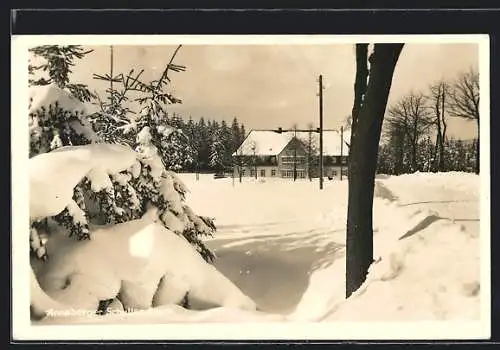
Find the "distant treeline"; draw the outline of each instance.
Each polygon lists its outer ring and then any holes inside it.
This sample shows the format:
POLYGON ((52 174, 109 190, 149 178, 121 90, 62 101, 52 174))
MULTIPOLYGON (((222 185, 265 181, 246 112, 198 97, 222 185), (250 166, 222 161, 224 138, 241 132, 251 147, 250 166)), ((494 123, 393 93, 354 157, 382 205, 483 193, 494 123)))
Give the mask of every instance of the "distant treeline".
POLYGON ((187 122, 175 114, 169 121, 172 126, 181 130, 189 139, 190 145, 193 150, 193 161, 182 169, 182 171, 197 172, 219 172, 232 166, 232 155, 244 140, 246 133, 244 124, 239 122, 237 118, 233 118, 231 126, 223 120, 221 121, 206 119, 202 116, 198 121, 194 121, 191 116, 187 122))
POLYGON ((475 172, 476 168, 477 144, 477 139, 469 140, 449 139, 444 142, 443 162, 440 170, 436 164, 436 147, 429 136, 418 142, 416 157, 412 157, 411 147, 407 144, 391 145, 386 144, 381 146, 379 150, 378 167, 377 171, 382 174, 397 175, 418 171, 423 172, 452 171, 475 172))

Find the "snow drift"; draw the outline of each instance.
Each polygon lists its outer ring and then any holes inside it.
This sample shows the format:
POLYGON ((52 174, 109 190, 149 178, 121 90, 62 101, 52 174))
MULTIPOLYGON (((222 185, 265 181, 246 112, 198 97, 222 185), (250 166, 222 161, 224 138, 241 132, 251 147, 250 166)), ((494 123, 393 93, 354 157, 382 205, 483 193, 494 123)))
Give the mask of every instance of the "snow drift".
MULTIPOLYGON (((290 318, 314 321, 430 321, 455 320, 479 320, 480 261, 479 256, 480 249, 478 235, 431 210, 422 210, 401 205, 396 194, 388 188, 392 183, 401 181, 401 178, 376 182, 374 206, 374 259, 365 282, 350 298, 345 299, 345 255, 340 258, 327 268, 314 271, 311 276, 309 286, 290 318)), ((469 193, 475 193, 476 181, 471 182, 464 176, 462 181, 452 180, 469 193)), ((450 180, 444 177, 441 190, 447 187, 446 183, 450 180)), ((433 185, 439 188, 434 175, 433 185)), ((407 180, 417 176, 406 176, 407 180)), ((404 186, 408 188, 408 180, 404 186)))

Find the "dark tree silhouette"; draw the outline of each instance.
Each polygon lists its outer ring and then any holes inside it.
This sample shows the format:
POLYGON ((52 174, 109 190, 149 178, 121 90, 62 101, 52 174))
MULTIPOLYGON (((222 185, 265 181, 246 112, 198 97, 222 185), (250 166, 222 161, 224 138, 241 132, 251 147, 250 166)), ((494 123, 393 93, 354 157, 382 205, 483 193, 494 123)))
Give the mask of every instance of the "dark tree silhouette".
POLYGON ((373 260, 373 228, 372 224, 374 184, 381 130, 394 70, 404 44, 393 43, 389 44, 375 44, 373 53, 370 57, 369 83, 365 83, 368 76, 367 61, 367 44, 356 44, 356 67, 355 96, 352 114, 353 119, 349 157, 349 183, 347 233, 346 272, 346 298, 359 288, 366 278, 368 269, 373 260))
POLYGON ((434 151, 434 163, 433 169, 437 171, 444 171, 444 149, 447 129, 446 108, 448 101, 448 97, 450 94, 450 86, 446 81, 442 80, 430 86, 430 98, 434 111, 434 121, 436 128, 436 139, 434 151))

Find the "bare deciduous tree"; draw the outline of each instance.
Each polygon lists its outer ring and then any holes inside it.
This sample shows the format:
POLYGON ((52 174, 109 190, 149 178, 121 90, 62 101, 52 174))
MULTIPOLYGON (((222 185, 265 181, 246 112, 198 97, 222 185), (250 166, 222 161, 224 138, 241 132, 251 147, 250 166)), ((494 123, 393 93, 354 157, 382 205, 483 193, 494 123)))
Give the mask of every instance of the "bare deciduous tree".
POLYGON ((476 152, 477 150, 476 161, 476 173, 479 173, 479 128, 480 118, 479 103, 480 99, 479 84, 479 73, 476 69, 472 68, 461 74, 455 82, 452 91, 449 105, 450 109, 450 113, 452 116, 476 121, 477 125, 478 134, 476 152))
POLYGON ((419 166, 417 158, 418 146, 421 137, 426 134, 432 124, 431 114, 426 104, 426 97, 421 93, 412 92, 404 97, 389 109, 388 114, 388 126, 391 131, 399 130, 399 135, 403 134, 405 144, 410 148, 410 157, 411 171, 419 170, 419 166))

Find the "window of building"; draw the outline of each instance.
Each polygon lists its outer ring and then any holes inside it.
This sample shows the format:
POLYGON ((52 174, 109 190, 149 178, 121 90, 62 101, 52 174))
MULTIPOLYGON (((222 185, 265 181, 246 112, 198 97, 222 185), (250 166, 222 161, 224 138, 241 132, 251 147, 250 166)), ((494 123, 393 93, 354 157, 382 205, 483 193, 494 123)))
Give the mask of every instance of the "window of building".
POLYGON ((265 169, 261 169, 260 171, 260 175, 261 177, 265 177, 265 169))
POLYGON ((250 170, 250 176, 255 176, 255 170, 256 169, 252 168, 250 170))
POLYGON ((271 177, 277 176, 276 175, 276 171, 277 170, 273 169, 271 171, 271 177))
POLYGON ((245 169, 241 169, 240 172, 241 170, 241 175, 244 176, 245 174, 245 169))
POLYGON ((347 164, 347 157, 346 156, 342 156, 342 164, 347 164))
POLYGON ((283 178, 293 178, 294 174, 294 171, 292 170, 285 170, 281 171, 281 174, 283 178))
POLYGON ((282 156, 281 159, 282 164, 287 165, 294 164, 305 164, 306 159, 305 158, 307 157, 300 155, 295 156, 282 156))
POLYGON ((332 173, 332 177, 337 177, 338 176, 338 172, 335 170, 333 170, 332 173))

